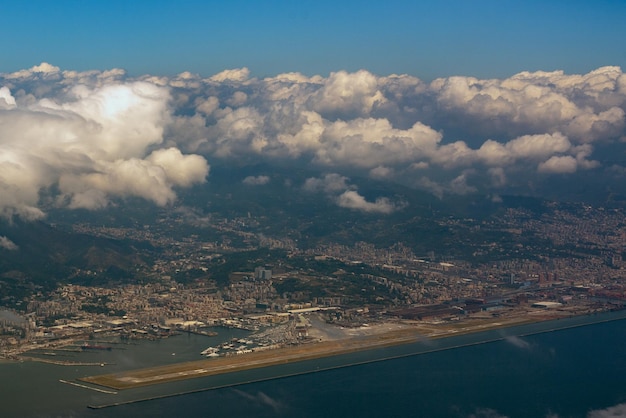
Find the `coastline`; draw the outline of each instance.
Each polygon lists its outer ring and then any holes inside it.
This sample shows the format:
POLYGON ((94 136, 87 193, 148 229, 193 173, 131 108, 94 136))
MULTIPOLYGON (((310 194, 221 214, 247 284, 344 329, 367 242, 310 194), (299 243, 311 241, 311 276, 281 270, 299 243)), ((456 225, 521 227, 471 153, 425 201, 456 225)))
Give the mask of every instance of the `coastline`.
MULTIPOLYGON (((361 337, 320 342, 268 351, 215 359, 199 360, 171 365, 139 369, 116 373, 85 377, 78 380, 95 385, 117 390, 122 390, 189 379, 275 366, 282 364, 304 362, 327 357, 339 356, 357 352, 372 351, 426 341, 445 340, 463 336, 485 334, 484 338, 469 342, 374 359, 307 371, 298 374, 308 373, 375 362, 457 348, 500 341, 515 336, 519 337, 612 321, 626 319, 626 311, 622 310, 615 312, 591 313, 563 318, 554 317, 522 318, 506 321, 492 321, 486 324, 458 327, 459 329, 447 328, 446 332, 433 333, 426 335, 418 333, 415 327, 361 337), (496 336, 487 338, 489 332, 506 329, 514 331, 496 336), (522 330, 523 326, 545 325, 536 330, 522 330), (591 320, 597 315, 602 316, 596 320, 591 320)), ((266 380, 288 377, 288 374, 261 379, 266 380)), ((211 390, 219 387, 210 387, 200 390, 211 390)), ((178 396, 185 392, 165 396, 178 396)), ((243 384, 252 382, 239 382, 243 384)))

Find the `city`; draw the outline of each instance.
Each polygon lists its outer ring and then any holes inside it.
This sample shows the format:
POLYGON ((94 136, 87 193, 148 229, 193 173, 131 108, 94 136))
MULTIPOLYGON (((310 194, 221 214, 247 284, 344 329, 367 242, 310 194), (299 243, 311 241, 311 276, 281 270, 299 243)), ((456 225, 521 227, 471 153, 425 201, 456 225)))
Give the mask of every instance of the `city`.
MULTIPOLYGON (((261 333, 276 327, 273 338, 264 344, 275 348, 323 340, 326 327, 355 329, 381 324, 411 325, 418 333, 427 329, 438 334, 453 332, 462 325, 477 324, 481 327, 558 318, 623 308, 626 296, 623 251, 626 235, 623 210, 548 203, 549 210, 538 216, 522 208, 513 208, 483 219, 433 218, 452 235, 465 238, 465 254, 473 255, 470 261, 434 251, 419 255, 401 241, 385 249, 363 241, 350 246, 330 242, 303 249, 291 238, 271 237, 263 233, 263 218, 214 219, 211 228, 222 237, 220 241, 201 241, 201 232, 175 240, 169 230, 186 221, 182 217, 157 223, 161 228, 121 228, 75 224, 74 232, 119 240, 147 241, 160 252, 151 265, 135 266, 140 283, 120 282, 103 286, 66 283, 46 292, 38 290, 0 318, 0 356, 54 361, 40 352, 87 341, 105 341, 114 336, 127 339, 164 338, 183 332, 214 332, 215 327, 237 327, 261 333), (227 270, 226 278, 212 275, 215 266, 246 266, 241 270, 227 270), (230 265, 227 260, 244 255, 246 263, 230 265), (475 240, 473 233, 492 236, 492 242, 475 240), (32 350, 40 355, 27 355, 32 350)), ((107 272, 75 269, 74 277, 99 276, 107 272)))

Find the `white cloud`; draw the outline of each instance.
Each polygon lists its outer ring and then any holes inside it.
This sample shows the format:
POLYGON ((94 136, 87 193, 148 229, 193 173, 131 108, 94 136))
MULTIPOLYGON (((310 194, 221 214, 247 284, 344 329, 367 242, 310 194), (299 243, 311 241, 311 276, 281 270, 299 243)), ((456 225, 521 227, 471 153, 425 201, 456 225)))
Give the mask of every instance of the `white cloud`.
POLYGON ((19 249, 19 247, 12 241, 6 237, 4 236, 0 236, 0 248, 11 251, 15 251, 19 249))
POLYGON ((13 108, 16 106, 16 102, 14 97, 11 94, 10 90, 5 86, 0 88, 0 109, 8 109, 13 108))
POLYGON ((309 101, 311 109, 331 119, 340 118, 351 118, 368 116, 375 106, 383 103, 386 99, 379 90, 377 77, 364 70, 353 73, 349 73, 345 71, 340 71, 332 74, 324 82, 322 87, 310 97, 309 101))
POLYGON ((589 112, 582 113, 573 118, 563 129, 569 135, 579 138, 580 142, 592 142, 618 136, 623 132, 625 124, 625 114, 624 110, 618 107, 612 107, 608 109, 597 113, 589 112))
POLYGON ((312 153, 323 147, 320 140, 327 124, 320 115, 314 112, 306 111, 301 114, 303 120, 298 131, 291 133, 278 133, 277 140, 279 148, 285 150, 280 154, 296 158, 306 153, 312 153))
POLYGON ((420 161, 418 162, 413 163, 410 165, 410 169, 415 170, 424 170, 429 168, 429 163, 424 161, 420 161))
POLYGON ((566 75, 562 72, 524 72, 504 80, 481 80, 470 77, 452 77, 433 81, 429 87, 430 91, 435 95, 438 105, 443 111, 465 116, 468 121, 473 120, 475 126, 484 127, 519 135, 525 130, 529 131, 551 133, 562 132, 577 142, 587 142, 610 139, 624 130, 624 113, 622 107, 626 100, 624 76, 618 67, 604 67, 585 75, 566 75))
POLYGON ((476 161, 476 151, 472 149, 463 141, 457 141, 449 144, 443 145, 435 150, 431 157, 432 162, 448 169, 459 167, 467 166, 476 161))
MULTIPOLYGON (((474 186, 468 184, 470 177, 476 175, 473 170, 467 170, 452 179, 440 179, 434 180, 426 176, 422 176, 416 180, 414 186, 427 191, 440 198, 447 194, 464 195, 477 192, 479 190, 474 186)), ((495 176, 497 181, 498 174, 501 174, 502 170, 496 169, 496 173, 490 172, 489 175, 493 177, 495 176)), ((496 187, 500 187, 502 185, 496 185, 496 187)))
POLYGON ((571 156, 551 156, 547 161, 540 163, 538 167, 538 171, 542 173, 555 173, 559 174, 574 173, 577 169, 578 164, 575 158, 571 156))
POLYGON ((109 201, 108 196, 118 196, 123 197, 138 196, 162 206, 173 202, 177 198, 172 186, 188 187, 195 183, 203 182, 208 174, 209 167, 204 158, 196 155, 184 155, 178 150, 174 148, 155 150, 145 159, 132 158, 100 163, 96 170, 88 173, 62 175, 59 180, 59 188, 62 194, 61 201, 69 199, 69 208, 79 208, 96 209, 108 205, 109 201))
POLYGON ((322 178, 308 178, 303 185, 303 190, 310 192, 324 192, 329 194, 342 192, 351 188, 346 182, 350 179, 337 173, 331 173, 326 175, 322 178))
POLYGON ((29 69, 26 69, 5 75, 5 78, 12 79, 29 78, 33 76, 44 76, 53 74, 54 75, 60 73, 60 68, 49 64, 45 62, 43 62, 39 65, 34 66, 29 69))
POLYGON ((383 179, 392 178, 394 174, 394 170, 391 168, 383 166, 377 166, 369 171, 369 176, 372 178, 379 179, 383 179))
POLYGON ((467 184, 468 178, 468 173, 462 173, 450 182, 449 191, 455 194, 463 195, 476 192, 477 190, 476 188, 467 184))
POLYGON ((562 153, 568 151, 571 145, 567 138, 558 132, 553 134, 531 135, 526 135, 515 139, 509 142, 505 145, 508 150, 510 150, 511 154, 518 158, 532 158, 530 159, 541 158, 558 153, 562 153))
POLYGON ((209 172, 209 166, 204 158, 198 155, 184 155, 176 148, 154 150, 145 160, 162 168, 169 183, 176 186, 187 187, 199 182, 203 182, 209 172))
POLYGON ((43 73, 56 73, 60 71, 60 68, 49 64, 45 62, 44 62, 39 65, 32 67, 31 70, 32 72, 43 73))
POLYGON ((347 190, 336 198, 338 206, 365 212, 376 213, 389 214, 395 211, 399 208, 387 198, 378 198, 373 202, 369 202, 357 192, 353 190, 347 190))
POLYGON ((207 161, 199 155, 184 155, 176 148, 161 149, 165 127, 170 122, 169 93, 168 89, 143 81, 122 82, 115 79, 121 75, 116 71, 94 74, 60 72, 56 67, 43 64, 5 78, 14 81, 18 76, 27 79, 24 83, 41 83, 55 87, 42 89, 35 88, 29 96, 23 94, 15 100, 6 86, 0 88, 0 102, 10 106, 0 106, 0 214, 5 217, 20 216, 26 219, 34 219, 45 216, 39 207, 40 193, 56 185, 61 193, 56 202, 73 207, 99 208, 106 205, 112 197, 140 196, 161 205, 172 202, 176 197, 172 187, 186 187, 204 180, 209 171, 207 161), (56 74, 60 79, 42 81, 40 75, 56 74))
POLYGON ((242 182, 247 185, 264 185, 269 183, 270 181, 270 177, 268 176, 262 175, 260 176, 249 176, 245 178, 244 178, 242 182))
POLYGON ((489 168, 488 173, 491 179, 492 184, 496 187, 503 187, 507 182, 506 174, 503 168, 499 167, 489 168))
POLYGON ((64 193, 59 201, 82 207, 101 207, 117 196, 140 196, 161 204, 175 198, 174 187, 185 187, 203 180, 208 172, 207 159, 293 163, 315 170, 334 172, 338 177, 358 174, 382 180, 399 181, 437 193, 466 193, 483 188, 527 185, 533 176, 548 182, 550 176, 599 168, 605 163, 595 155, 602 146, 619 144, 626 135, 626 77, 618 67, 603 67, 587 74, 569 75, 562 72, 524 72, 505 79, 481 79, 460 76, 438 79, 428 83, 407 75, 377 76, 364 70, 352 73, 340 70, 326 77, 287 73, 263 79, 251 78, 248 68, 226 70, 206 79, 186 71, 173 77, 143 76, 132 79, 121 69, 82 72, 63 70, 44 62, 31 68, 0 76, 0 212, 4 215, 43 216, 38 203, 40 192, 62 183, 64 193), (151 179, 136 179, 137 183, 155 182, 155 194, 115 182, 130 170, 151 179), (102 179, 114 182, 106 188, 102 179))
POLYGON ((442 185, 426 176, 422 176, 416 180, 415 185, 417 187, 425 190, 431 193, 437 197, 441 199, 444 195, 445 189, 442 185))
POLYGON ((221 72, 210 77, 210 80, 214 82, 224 82, 228 81, 233 82, 241 82, 245 81, 249 78, 250 74, 249 69, 244 67, 239 69, 233 69, 225 70, 221 72))
MULTIPOLYGON (((597 167, 600 162, 588 160, 594 148, 583 157, 577 150, 578 144, 623 135, 624 123, 623 106, 626 89, 609 97, 598 92, 609 87, 618 91, 624 83, 619 68, 599 69, 591 76, 569 76, 562 73, 523 73, 504 80, 484 80, 468 77, 453 77, 426 84, 414 77, 399 75, 378 77, 364 70, 353 73, 341 71, 326 77, 307 77, 297 73, 283 74, 261 80, 242 78, 237 83, 229 77, 221 101, 239 108, 216 109, 217 99, 204 111, 202 99, 197 99, 197 112, 216 118, 216 123, 205 120, 206 129, 196 130, 196 140, 187 143, 204 144, 191 149, 223 158, 236 158, 251 154, 269 159, 299 159, 341 171, 343 167, 359 169, 371 176, 393 180, 406 173, 408 168, 429 171, 442 168, 458 177, 467 168, 478 169, 485 176, 493 178, 493 168, 500 168, 498 187, 518 178, 511 173, 528 172, 528 166, 551 173, 550 163, 542 165, 552 157, 574 157, 577 161, 575 171, 597 167), (456 136, 444 136, 447 131, 466 130, 473 138, 471 143, 456 136), (484 137, 477 145, 476 134, 484 137), (385 174, 377 167, 385 167, 385 174)), ((210 97, 220 96, 220 86, 211 83, 210 97)))
POLYGON ((267 139, 263 133, 263 118, 259 111, 251 107, 242 107, 235 110, 226 110, 211 131, 211 137, 208 144, 210 151, 219 157, 235 157, 249 153, 258 154, 262 152, 264 147, 268 144, 267 139))
POLYGON ((102 207, 109 203, 106 197, 110 195, 125 197, 136 196, 144 198, 162 206, 175 201, 175 194, 167 180, 167 176, 164 169, 145 160, 133 158, 131 159, 102 163, 100 171, 76 175, 63 175, 59 181, 59 187, 64 196, 70 199, 69 207, 74 208, 82 207, 89 209, 94 209, 102 207))
POLYGON ((201 79, 199 75, 191 73, 187 71, 179 74, 169 81, 169 85, 173 87, 194 88, 199 88, 201 85, 201 79))
POLYGON ((393 128, 388 120, 371 118, 365 119, 357 118, 348 122, 340 121, 327 125, 320 139, 321 146, 316 150, 316 161, 328 165, 346 165, 365 168, 374 168, 380 165, 406 164, 416 160, 433 156, 437 151, 438 144, 441 139, 441 134, 417 121, 410 129, 402 130, 393 128))
POLYGON ((626 417, 626 403, 623 403, 603 409, 599 410, 593 410, 587 413, 587 418, 609 418, 626 417))
POLYGON ((372 213, 388 214, 398 210, 402 209, 407 205, 403 202, 395 203, 385 197, 379 197, 373 202, 369 202, 356 191, 357 187, 353 185, 348 184, 349 178, 340 175, 336 173, 330 173, 321 178, 308 178, 302 187, 304 191, 311 192, 324 193, 334 202, 340 207, 372 213))
POLYGON ((202 114, 206 115, 210 115, 219 108, 219 99, 214 96, 210 96, 205 99, 203 98, 198 98, 196 101, 196 110, 202 114))
POLYGON ((490 166, 500 166, 514 163, 519 160, 540 160, 556 154, 561 154, 571 150, 572 146, 568 139, 560 133, 553 134, 527 135, 517 138, 505 143, 489 140, 485 141, 481 147, 477 150, 477 157, 486 164, 490 166))
POLYGON ((233 94, 226 102, 229 106, 238 107, 244 105, 247 100, 248 99, 247 94, 241 91, 238 91, 234 93, 233 94))

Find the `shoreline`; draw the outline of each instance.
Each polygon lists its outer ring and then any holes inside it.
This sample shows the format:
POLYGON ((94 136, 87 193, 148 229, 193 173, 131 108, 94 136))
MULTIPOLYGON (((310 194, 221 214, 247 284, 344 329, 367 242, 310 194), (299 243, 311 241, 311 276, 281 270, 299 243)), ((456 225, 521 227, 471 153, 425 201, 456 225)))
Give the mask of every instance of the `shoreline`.
MULTIPOLYGON (((447 329, 442 332, 426 335, 419 333, 418 328, 414 327, 371 335, 313 343, 261 352, 251 353, 240 356, 198 360, 170 365, 152 367, 102 375, 89 376, 78 380, 116 390, 122 390, 215 375, 230 373, 291 363, 301 362, 364 351, 378 350, 394 346, 405 345, 427 340, 435 340, 503 329, 509 329, 520 326, 544 323, 552 321, 557 325, 558 321, 570 318, 593 318, 594 313, 563 318, 523 318, 513 321, 494 321, 490 323, 464 327, 459 330, 447 329)), ((619 318, 611 318, 579 324, 557 326, 528 333, 515 334, 515 336, 524 336, 618 320, 626 319, 626 311, 622 310, 619 318)), ((402 357, 455 348, 504 340, 510 335, 471 343, 403 355, 402 357)), ((381 361, 395 357, 372 360, 381 361)), ((339 366, 347 368, 350 364, 339 366)))
MULTIPOLYGON (((598 320, 553 327, 522 333, 515 333, 494 338, 435 348, 423 351, 399 354, 373 359, 358 361, 337 365, 301 371, 302 372, 289 373, 230 383, 211 386, 179 392, 157 395, 143 398, 100 405, 88 405, 88 409, 102 409, 168 398, 250 384, 273 380, 275 380, 333 370, 370 364, 391 360, 429 354, 444 351, 498 342, 514 337, 522 337, 547 333, 618 321, 626 319, 626 311, 621 310, 622 314, 618 317, 606 318, 598 320)), ((517 324, 510 327, 497 327, 470 333, 477 334, 502 328, 512 328, 518 325, 526 325, 550 322, 559 323, 559 319, 529 322, 522 324, 517 324)), ((617 312, 604 312, 581 315, 572 318, 586 318, 590 319, 597 315, 608 314, 617 312)), ((245 368, 234 370, 225 370, 218 374, 230 373, 254 368, 271 367, 271 365, 261 365, 261 366, 245 368)), ((367 347, 360 350, 354 350, 350 352, 373 350, 386 348, 382 346, 374 348, 367 347)), ((449 334, 436 337, 439 339, 457 336, 460 334, 449 334)), ((324 356, 319 356, 316 358, 328 357, 336 354, 324 356)), ((404 343, 399 343, 386 346, 401 345, 404 343)), ((349 353, 338 353, 338 355, 349 353)), ((308 361, 304 359, 299 361, 308 361)))

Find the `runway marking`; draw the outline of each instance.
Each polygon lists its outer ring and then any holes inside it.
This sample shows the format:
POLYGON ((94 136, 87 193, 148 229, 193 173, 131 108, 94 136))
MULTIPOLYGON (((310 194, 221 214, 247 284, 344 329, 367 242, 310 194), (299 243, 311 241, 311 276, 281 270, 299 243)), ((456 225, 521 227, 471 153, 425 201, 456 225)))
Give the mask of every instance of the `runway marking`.
POLYGON ((106 390, 89 386, 81 384, 75 382, 67 381, 59 378, 59 382, 74 386, 92 390, 103 393, 110 394, 117 394, 117 392, 115 391, 106 390))

